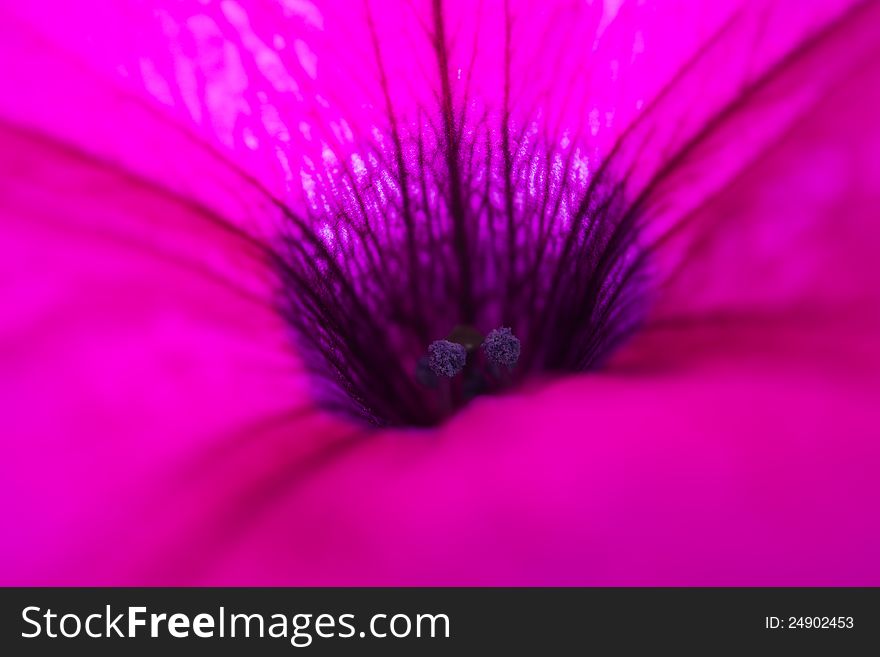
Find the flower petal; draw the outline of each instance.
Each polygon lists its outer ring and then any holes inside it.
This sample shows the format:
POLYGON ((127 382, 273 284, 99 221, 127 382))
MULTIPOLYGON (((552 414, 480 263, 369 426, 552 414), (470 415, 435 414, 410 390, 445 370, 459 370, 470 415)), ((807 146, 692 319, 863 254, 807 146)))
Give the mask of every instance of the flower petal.
MULTIPOLYGON (((268 48, 276 15, 225 1, 218 8, 53 3, 2 9, 0 49, 6 60, 28 63, 0 70, 0 242, 3 246, 2 394, 8 456, 2 466, 3 516, 16 535, 4 544, 3 583, 89 584, 282 583, 878 584, 878 411, 876 223, 869 210, 877 205, 877 74, 853 69, 871 53, 871 21, 852 21, 847 3, 815 2, 794 12, 713 3, 712 11, 649 14, 655 5, 596 3, 576 15, 586 33, 599 34, 598 55, 579 67, 595 44, 574 41, 568 13, 541 12, 542 5, 513 2, 519 71, 512 109, 594 135, 605 154, 701 43, 727 28, 735 35, 700 64, 715 76, 691 79, 662 111, 651 125, 620 158, 636 192, 649 188, 672 154, 792 47, 843 16, 844 26, 762 89, 780 93, 784 102, 744 104, 744 123, 724 122, 646 196, 662 289, 648 329, 604 374, 534 388, 478 404, 435 434, 389 433, 369 437, 313 412, 299 361, 271 301, 271 275, 261 254, 280 217, 279 204, 303 204, 295 173, 299 158, 320 153, 322 139, 371 128, 378 107, 408 113, 437 88, 418 68, 432 57, 427 40, 404 58, 423 13, 399 18, 374 4, 391 93, 383 99, 366 18, 335 20, 342 4, 284 3, 290 34, 268 48), (743 69, 730 56, 744 43, 754 47, 743 69), (530 28, 547 38, 528 48, 530 28), (638 43, 661 56, 641 58, 638 43)), ((466 81, 470 54, 479 53, 473 89, 491 105, 504 97, 504 76, 497 73, 506 22, 471 23, 470 4, 448 5, 455 34, 486 37, 455 50, 466 81)))
POLYGON ((880 497, 874 474, 880 464, 878 314, 877 224, 874 215, 880 189, 874 155, 877 151, 878 73, 868 65, 841 79, 823 101, 800 107, 788 131, 704 206, 689 228, 656 252, 674 266, 646 331, 603 373, 480 403, 433 436, 388 435, 339 459, 275 500, 227 555, 201 574, 202 581, 320 584, 866 585, 880 583, 880 529, 874 512, 880 497))

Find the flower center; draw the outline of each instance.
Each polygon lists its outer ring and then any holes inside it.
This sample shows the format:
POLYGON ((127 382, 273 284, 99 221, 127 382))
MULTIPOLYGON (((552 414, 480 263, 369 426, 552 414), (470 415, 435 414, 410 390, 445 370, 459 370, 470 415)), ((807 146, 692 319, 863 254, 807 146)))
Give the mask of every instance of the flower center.
POLYGON ((555 142, 540 138, 537 124, 477 129, 456 124, 452 131, 430 132, 431 121, 408 124, 396 123, 393 138, 376 130, 372 140, 355 148, 326 149, 320 164, 308 163, 301 173, 309 210, 306 216, 290 216, 281 247, 282 307, 294 330, 300 350, 318 381, 316 396, 321 404, 380 425, 427 426, 439 423, 478 395, 499 393, 531 375, 543 372, 579 372, 597 367, 642 318, 644 258, 637 245, 635 223, 623 201, 623 186, 615 183, 609 168, 567 134, 555 142))

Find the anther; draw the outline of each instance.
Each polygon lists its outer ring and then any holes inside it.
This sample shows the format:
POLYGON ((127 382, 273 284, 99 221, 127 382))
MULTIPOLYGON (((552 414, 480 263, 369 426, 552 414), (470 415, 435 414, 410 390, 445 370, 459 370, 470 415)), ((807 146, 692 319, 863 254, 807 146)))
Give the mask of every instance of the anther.
POLYGON ((428 349, 428 365, 432 372, 438 376, 453 377, 461 371, 465 367, 467 353, 465 347, 461 344, 445 340, 439 340, 431 343, 428 349))
POLYGON ((521 345, 520 341, 512 332, 511 328, 503 327, 489 332, 482 345, 483 350, 488 360, 493 363, 512 369, 518 361, 521 350, 521 345))

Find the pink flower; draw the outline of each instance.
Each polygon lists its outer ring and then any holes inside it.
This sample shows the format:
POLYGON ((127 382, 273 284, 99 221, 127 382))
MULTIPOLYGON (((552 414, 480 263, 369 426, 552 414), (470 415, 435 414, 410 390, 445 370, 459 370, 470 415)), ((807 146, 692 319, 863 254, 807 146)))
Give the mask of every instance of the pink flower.
POLYGON ((0 8, 0 244, 2 248, 2 412, 3 584, 452 584, 879 585, 880 423, 880 228, 879 5, 871 2, 591 2, 244 2, 22 3, 0 8), (420 353, 462 319, 488 332, 511 324, 523 348, 514 374, 485 370, 494 393, 465 404, 464 388, 421 389, 413 374, 420 353), (360 228, 376 231, 372 261, 360 228), (493 212, 518 227, 491 229, 493 212))

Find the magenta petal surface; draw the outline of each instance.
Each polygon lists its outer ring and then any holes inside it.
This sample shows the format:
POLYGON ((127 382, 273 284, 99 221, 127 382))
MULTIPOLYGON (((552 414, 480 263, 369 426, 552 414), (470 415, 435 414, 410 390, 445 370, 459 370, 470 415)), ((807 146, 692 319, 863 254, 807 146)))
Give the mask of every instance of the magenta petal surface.
POLYGON ((436 59, 424 27, 436 12, 432 3, 227 2, 5 3, 0 9, 0 394, 5 455, 0 465, 2 584, 449 584, 880 585, 880 487, 875 480, 880 462, 880 222, 878 5, 849 2, 595 2, 576 5, 529 2, 442 2, 455 43, 448 69, 495 130, 504 116, 544 129, 555 149, 577 148, 585 181, 610 154, 629 203, 639 203, 640 252, 650 253, 651 303, 640 331, 600 371, 554 379, 535 377, 507 395, 479 400, 434 431, 369 431, 317 410, 315 389, 276 302, 277 274, 267 255, 289 212, 315 210, 307 175, 360 155, 364 139, 387 139, 389 107, 404 121, 436 101, 437 79, 425 67, 436 59))

